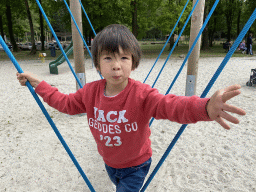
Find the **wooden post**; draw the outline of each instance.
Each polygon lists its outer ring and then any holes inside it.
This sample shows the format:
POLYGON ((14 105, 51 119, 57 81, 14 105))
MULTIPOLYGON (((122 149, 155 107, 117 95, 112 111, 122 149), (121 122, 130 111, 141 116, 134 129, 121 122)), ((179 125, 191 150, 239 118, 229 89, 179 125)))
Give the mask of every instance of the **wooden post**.
MULTIPOLYGON (((75 65, 75 72, 79 79, 83 87, 85 84, 85 74, 84 57, 83 40, 82 40, 78 31, 72 19, 71 20, 72 30, 73 50, 74 59, 75 65)), ((70 9, 77 24, 82 34, 83 34, 82 29, 82 15, 81 6, 79 2, 79 0, 73 0, 71 1, 70 2, 70 9)), ((80 89, 80 87, 77 82, 76 88, 78 89, 76 90, 80 89)))
MULTIPOLYGON (((195 47, 188 60, 187 72, 186 89, 185 95, 187 96, 191 96, 196 94, 196 86, 198 67, 198 63, 200 55, 201 37, 201 35, 195 47)), ((199 0, 198 4, 194 11, 192 15, 191 21, 190 38, 189 44, 189 48, 192 46, 194 41, 202 27, 203 23, 205 0, 199 0)), ((197 0, 193 0, 193 4, 195 4, 197 0)))

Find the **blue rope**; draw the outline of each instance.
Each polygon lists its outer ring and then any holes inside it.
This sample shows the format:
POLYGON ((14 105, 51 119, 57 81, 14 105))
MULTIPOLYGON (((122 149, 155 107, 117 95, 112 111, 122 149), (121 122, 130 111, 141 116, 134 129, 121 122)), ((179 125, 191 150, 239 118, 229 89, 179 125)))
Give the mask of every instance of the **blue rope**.
POLYGON ((36 1, 37 3, 39 8, 41 11, 51 31, 55 39, 56 40, 59 47, 69 66, 76 80, 80 87, 81 88, 83 87, 80 81, 72 67, 72 66, 63 48, 62 47, 61 43, 59 42, 58 38, 53 29, 43 9, 39 1, 37 0, 36 1))
MULTIPOLYGON (((188 53, 179 70, 174 78, 165 95, 167 95, 169 93, 173 86, 179 76, 185 65, 193 50, 197 43, 197 42, 206 26, 213 13, 219 2, 219 0, 216 0, 214 5, 213 6, 204 23, 195 40, 188 53)), ((153 124, 154 119, 155 118, 152 118, 149 125, 151 126, 152 122, 153 124)), ((165 63, 166 64, 167 60, 165 63)))
POLYGON ((79 0, 80 3, 83 11, 92 29, 95 36, 96 36, 96 33, 93 27, 87 14, 85 10, 83 4, 82 6, 81 0, 79 0))
POLYGON ((173 47, 172 48, 172 49, 169 54, 159 73, 156 79, 155 80, 155 81, 152 86, 152 88, 154 87, 163 70, 166 64, 173 52, 182 34, 185 29, 185 28, 187 25, 197 5, 199 1, 200 0, 197 0, 191 12, 190 13, 190 14, 185 23, 185 24, 182 29, 173 47))
POLYGON ((181 13, 174 27, 167 40, 161 51, 156 60, 154 64, 148 74, 143 83, 145 83, 152 71, 159 59, 164 50, 168 43, 171 37, 179 22, 189 2, 189 0, 188 0, 181 13))
MULTIPOLYGON (((80 36, 82 39, 84 43, 84 45, 85 45, 88 52, 93 62, 93 58, 90 51, 88 46, 87 45, 85 40, 81 32, 81 31, 78 26, 76 22, 70 9, 66 1, 67 0, 64 0, 64 2, 69 12, 76 27, 80 35, 80 36)), ((103 78, 101 74, 100 72, 99 74, 101 78, 102 80, 103 78)))
POLYGON ((93 60, 93 58, 89 49, 89 47, 88 47, 86 42, 81 32, 81 31, 78 26, 76 21, 75 20, 71 11, 66 1, 67 0, 64 0, 64 2, 68 10, 75 25, 84 43, 84 45, 85 45, 88 52, 92 60, 93 60))
MULTIPOLYGON (((63 138, 57 128, 50 116, 46 110, 44 106, 40 100, 38 96, 35 92, 33 88, 29 82, 27 80, 26 84, 29 90, 38 104, 48 121, 49 123, 52 127, 55 133, 59 139, 65 149, 83 178, 91 191, 91 192, 95 192, 95 191, 90 182, 85 174, 74 156, 63 138)), ((4 49, 10 59, 16 68, 19 73, 23 73, 23 71, 20 66, 16 60, 0 35, 0 43, 4 49)))
MULTIPOLYGON (((212 86, 215 82, 218 77, 224 68, 231 57, 234 53, 239 44, 242 40, 252 25, 256 18, 256 8, 253 13, 241 32, 240 34, 232 46, 230 50, 227 54, 223 61, 219 67, 216 71, 212 78, 205 89, 200 98, 204 98, 210 90, 212 86)), ((173 147, 176 143, 183 132, 187 126, 187 124, 183 124, 180 129, 175 136, 171 143, 168 147, 164 154, 155 168, 147 181, 143 187, 141 191, 141 192, 145 191, 145 190, 153 178, 156 173, 159 169, 169 154, 173 147)))

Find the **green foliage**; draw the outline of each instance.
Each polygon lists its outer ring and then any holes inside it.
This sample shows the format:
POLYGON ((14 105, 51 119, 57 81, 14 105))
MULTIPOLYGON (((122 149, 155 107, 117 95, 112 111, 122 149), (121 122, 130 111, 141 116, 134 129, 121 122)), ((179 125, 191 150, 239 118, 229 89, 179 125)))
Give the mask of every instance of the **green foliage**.
MULTIPOLYGON (((81 0, 84 7, 96 32, 98 32, 108 25, 115 23, 123 24, 132 30, 132 16, 133 6, 131 6, 131 2, 137 2, 138 39, 149 38, 159 38, 163 37, 171 32, 187 0, 81 0)), ((239 24, 240 31, 256 7, 256 0, 221 0, 209 22, 208 27, 209 31, 209 35, 216 37, 226 37, 229 30, 231 38, 236 38, 239 24), (238 17, 240 11, 241 17, 238 17)), ((13 30, 16 37, 23 37, 26 32, 30 32, 25 6, 23 0, 17 0, 13 1, 9 0, 0 0, 0 15, 2 16, 3 24, 2 28, 5 34, 8 36, 7 20, 6 15, 6 3, 11 4, 13 23, 13 30)), ((49 20, 55 31, 67 32, 71 32, 71 18, 63 1, 64 0, 42 0, 42 6, 49 20)), ((30 9, 32 16, 35 31, 40 34, 39 15, 39 9, 35 0, 29 0, 30 9)), ((174 33, 178 34, 182 28, 192 8, 193 4, 191 0, 188 5, 174 33)), ((82 12, 83 18, 83 27, 85 36, 90 36, 92 32, 86 18, 82 12)), ((215 1, 216 0, 205 0, 210 10, 215 1)), ((185 35, 189 35, 190 27, 190 21, 183 34, 185 35)), ((250 31, 256 34, 256 23, 255 21, 250 31)), ((47 27, 46 21, 43 25, 47 27)))
MULTIPOLYGON (((170 1, 164 0, 166 1, 163 1, 160 9, 159 10, 157 18, 157 27, 158 27, 162 30, 163 34, 169 34, 172 30, 180 15, 187 1, 188 0, 178 0, 170 1)), ((177 27, 175 30, 175 35, 176 33, 177 35, 184 25, 186 20, 192 9, 192 2, 189 2, 189 3, 183 14, 177 27)), ((187 35, 189 34, 189 30, 185 30, 183 34, 187 35)), ((188 26, 186 29, 189 29, 190 27, 190 23, 189 21, 188 26)))
MULTIPOLYGON (((247 21, 248 20, 255 9, 256 7, 256 1, 254 0, 246 0, 245 3, 244 19, 245 20, 247 21)), ((250 30, 250 32, 254 33, 254 36, 256 36, 256 22, 254 22, 250 30)))
POLYGON ((8 35, 8 27, 7 29, 8 22, 6 16, 6 6, 7 4, 11 6, 12 19, 14 35, 15 34, 19 35, 24 34, 25 29, 29 28, 27 23, 23 20, 26 19, 26 14, 25 7, 23 1, 19 0, 16 1, 1 1, 0 4, 0 15, 2 15, 3 21, 3 28, 4 32, 8 35), (21 24, 23 23, 24 25, 22 26, 21 24))

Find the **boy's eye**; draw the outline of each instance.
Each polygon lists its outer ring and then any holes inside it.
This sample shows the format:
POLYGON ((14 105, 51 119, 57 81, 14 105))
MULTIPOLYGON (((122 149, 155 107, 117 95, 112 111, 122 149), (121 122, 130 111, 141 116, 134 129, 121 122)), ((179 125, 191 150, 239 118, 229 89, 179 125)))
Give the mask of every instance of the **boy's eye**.
POLYGON ((127 57, 122 57, 123 60, 127 60, 129 58, 127 57))
POLYGON ((106 57, 103 59, 107 60, 111 60, 111 57, 106 57))

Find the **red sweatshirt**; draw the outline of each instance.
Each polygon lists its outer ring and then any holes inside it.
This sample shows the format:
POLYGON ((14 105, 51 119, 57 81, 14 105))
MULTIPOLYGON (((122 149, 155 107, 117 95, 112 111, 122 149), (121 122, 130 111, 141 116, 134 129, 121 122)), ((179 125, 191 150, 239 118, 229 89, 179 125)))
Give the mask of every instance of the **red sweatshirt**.
POLYGON ((104 92, 106 80, 101 80, 86 84, 83 88, 74 93, 67 95, 59 92, 57 88, 52 87, 44 81, 37 86, 35 90, 49 105, 61 112, 72 115, 82 113, 87 113, 88 122, 91 131, 97 144, 98 150, 107 165, 114 168, 125 168, 140 165, 149 159, 152 155, 151 142, 149 138, 151 133, 149 126, 149 120, 153 117, 156 119, 168 119, 182 124, 195 123, 198 121, 210 121, 205 108, 208 98, 202 99, 196 96, 189 97, 181 96, 176 96, 171 94, 165 95, 159 93, 157 89, 152 88, 148 85, 129 78, 128 84, 124 90, 114 97, 108 97, 104 96, 104 92))

